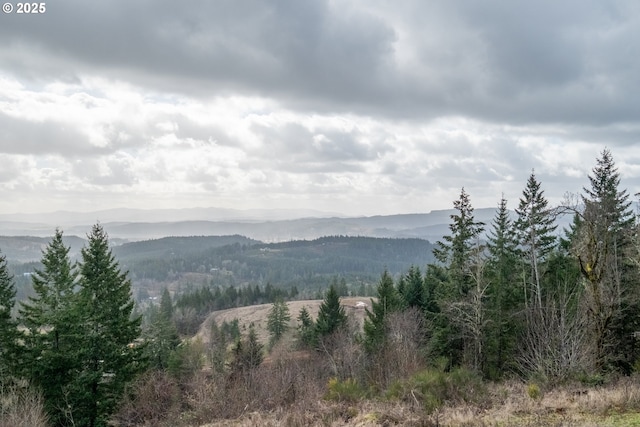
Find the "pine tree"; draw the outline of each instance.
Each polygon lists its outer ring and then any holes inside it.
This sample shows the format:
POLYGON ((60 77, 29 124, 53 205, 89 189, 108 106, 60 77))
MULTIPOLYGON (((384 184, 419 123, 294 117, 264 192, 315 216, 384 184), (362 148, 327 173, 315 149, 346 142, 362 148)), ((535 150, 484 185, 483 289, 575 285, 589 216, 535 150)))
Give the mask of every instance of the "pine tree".
POLYGON ((468 305, 476 296, 474 290, 478 281, 476 264, 481 259, 482 247, 479 242, 479 237, 484 228, 484 223, 475 220, 469 196, 463 188, 458 200, 454 201, 454 207, 457 213, 451 215, 450 234, 443 237, 443 241, 437 241, 433 254, 440 265, 430 266, 429 277, 425 282, 427 318, 433 322, 434 328, 430 345, 436 354, 447 358, 451 364, 458 365, 462 363, 470 343, 465 338, 462 326, 463 322, 459 308, 461 302, 468 305), (434 297, 438 310, 434 311, 434 297))
POLYGON ((475 221, 469 195, 462 189, 458 200, 454 201, 454 207, 457 213, 451 215, 452 222, 449 226, 450 234, 443 237, 443 241, 438 241, 433 252, 435 257, 446 269, 450 278, 449 283, 450 287, 449 292, 451 297, 456 298, 467 294, 472 285, 472 279, 470 275, 470 261, 476 248, 478 237, 484 228, 484 223, 475 221))
POLYGON ((377 300, 371 300, 372 307, 371 311, 366 307, 366 316, 364 321, 365 347, 370 353, 380 350, 383 345, 385 338, 386 320, 390 313, 401 310, 403 306, 402 302, 394 286, 393 280, 386 269, 380 279, 377 289, 377 300))
POLYGON ((9 272, 6 257, 0 254, 0 385, 9 380, 15 373, 18 340, 17 325, 12 316, 12 311, 14 307, 16 291, 13 278, 9 272))
POLYGON ((83 330, 83 339, 79 351, 83 365, 73 380, 73 392, 77 400, 74 408, 74 418, 77 424, 93 427, 106 426, 109 417, 115 409, 127 383, 131 382, 139 371, 144 368, 141 358, 142 349, 135 344, 140 335, 141 317, 132 318, 134 303, 131 297, 131 285, 126 273, 122 273, 109 247, 108 235, 98 223, 92 229, 88 237, 88 245, 81 252, 80 276, 78 298, 83 330))
POLYGON ((282 299, 279 299, 274 302, 268 314, 267 321, 267 328, 270 334, 270 339, 269 346, 272 347, 280 340, 289 327, 289 322, 291 318, 288 306, 282 299))
POLYGON ((245 380, 251 380, 251 372, 261 364, 264 358, 263 350, 263 346, 258 340, 254 325, 250 324, 249 331, 246 340, 238 339, 232 350, 233 356, 232 371, 235 375, 242 374, 245 376, 245 380))
POLYGON ((410 308, 415 307, 424 311, 426 302, 425 297, 425 292, 424 281, 419 267, 411 266, 404 278, 405 288, 402 294, 406 306, 410 308))
POLYGON ((170 292, 166 287, 163 291, 160 302, 160 314, 166 321, 171 321, 173 316, 173 304, 170 292))
POLYGON ((522 326, 518 315, 524 302, 521 288, 518 284, 518 260, 517 241, 507 205, 507 200, 503 197, 500 201, 499 206, 488 234, 487 249, 489 254, 487 272, 489 286, 487 298, 490 321, 487 335, 487 367, 491 376, 496 376, 505 371, 506 364, 513 360, 517 350, 517 339, 522 326))
POLYGON ((81 322, 79 315, 77 297, 74 290, 77 284, 78 272, 71 262, 69 256, 70 248, 64 245, 62 231, 57 229, 54 236, 43 252, 42 261, 43 269, 35 271, 32 277, 34 295, 21 305, 20 320, 27 330, 23 340, 25 344, 25 356, 23 360, 23 372, 30 381, 39 388, 43 394, 46 411, 54 425, 65 425, 71 423, 70 415, 62 403, 66 399, 70 380, 81 363, 78 356, 78 347, 82 339, 80 326, 81 322))
POLYGON ((609 150, 605 149, 589 177, 591 188, 584 188, 582 213, 575 226, 573 251, 577 256, 585 285, 585 297, 587 304, 590 323, 593 350, 596 356, 596 369, 604 369, 608 363, 627 372, 638 355, 638 350, 632 334, 640 328, 638 293, 633 285, 637 279, 637 269, 628 263, 634 220, 626 190, 620 190, 620 176, 609 150))
POLYGON ((338 294, 336 288, 332 282, 329 288, 322 303, 319 308, 318 316, 316 322, 316 334, 318 338, 321 338, 330 335, 346 324, 347 319, 344 307, 341 306, 338 294))
POLYGON ((543 304, 542 267, 547 257, 554 248, 556 241, 553 211, 549 207, 540 183, 532 170, 516 211, 518 217, 515 223, 519 243, 522 248, 524 257, 528 261, 530 272, 528 279, 529 289, 525 289, 537 311, 541 310, 543 304))
POLYGON ((148 319, 142 331, 142 336, 146 344, 144 348, 145 357, 149 363, 149 367, 161 370, 167 369, 172 352, 175 351, 180 343, 180 339, 176 326, 171 319, 167 319, 166 314, 161 307, 151 307, 147 315, 148 319))
POLYGON ((310 348, 315 346, 316 337, 315 328, 315 324, 309 313, 304 305, 301 309, 297 318, 298 324, 298 342, 302 347, 306 347, 310 348))

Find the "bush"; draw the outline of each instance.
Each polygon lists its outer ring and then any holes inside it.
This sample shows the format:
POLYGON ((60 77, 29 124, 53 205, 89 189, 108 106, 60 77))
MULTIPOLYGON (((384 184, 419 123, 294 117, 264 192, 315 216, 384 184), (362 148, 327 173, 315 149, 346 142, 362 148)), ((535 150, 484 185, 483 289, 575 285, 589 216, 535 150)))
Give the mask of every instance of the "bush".
POLYGON ((0 393, 0 427, 47 427, 47 416, 44 409, 43 401, 41 395, 28 388, 26 389, 17 386, 13 386, 5 390, 4 387, 0 393))
POLYGON ((420 402, 427 413, 432 413, 446 403, 451 404, 472 403, 477 404, 482 403, 486 395, 486 388, 480 377, 468 369, 462 368, 456 368, 449 372, 439 369, 430 368, 419 372, 407 380, 397 381, 388 389, 386 394, 387 398, 409 401, 420 402))
POLYGON ((114 418, 115 425, 124 426, 151 425, 157 426, 164 425, 172 425, 174 420, 179 416, 181 409, 181 392, 177 381, 165 371, 150 371, 138 378, 130 387, 129 391, 114 418))
POLYGON ((325 399, 334 401, 349 402, 354 402, 366 397, 366 391, 354 380, 349 378, 343 381, 341 381, 336 378, 331 378, 328 383, 328 390, 325 396, 325 399))
POLYGON ((541 398, 542 397, 542 393, 540 387, 535 383, 530 383, 527 387, 527 395, 532 399, 537 400, 541 398))

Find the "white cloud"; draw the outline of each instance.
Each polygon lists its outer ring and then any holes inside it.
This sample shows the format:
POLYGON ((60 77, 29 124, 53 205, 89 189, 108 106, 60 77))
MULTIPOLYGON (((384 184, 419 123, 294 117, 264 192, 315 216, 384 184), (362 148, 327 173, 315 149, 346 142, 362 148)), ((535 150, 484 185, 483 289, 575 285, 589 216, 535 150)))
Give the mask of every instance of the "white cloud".
POLYGON ((601 149, 609 146, 631 193, 639 191, 640 96, 638 48, 640 9, 634 1, 544 2, 528 7, 492 0, 476 6, 463 2, 299 2, 292 0, 275 4, 249 0, 193 3, 189 8, 161 0, 141 20, 134 5, 119 0, 96 8, 82 2, 60 3, 44 20, 18 21, 16 15, 2 17, 0 57, 0 195, 6 202, 3 211, 195 206, 316 208, 353 214, 413 212, 450 207, 464 185, 476 206, 495 206, 502 195, 517 200, 530 171, 534 168, 550 200, 559 202, 566 191, 579 192, 601 149))

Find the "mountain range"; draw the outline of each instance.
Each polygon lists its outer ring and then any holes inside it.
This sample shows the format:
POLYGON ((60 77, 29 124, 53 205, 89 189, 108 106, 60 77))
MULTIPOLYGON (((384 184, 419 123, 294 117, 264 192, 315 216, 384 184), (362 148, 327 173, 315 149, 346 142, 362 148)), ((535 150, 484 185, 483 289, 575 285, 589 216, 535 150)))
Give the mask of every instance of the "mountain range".
MULTIPOLYGON (((91 212, 55 212, 44 214, 0 214, 0 236, 28 236, 47 237, 52 235, 56 227, 61 227, 67 235, 84 236, 93 224, 99 221, 113 239, 142 240, 167 236, 222 235, 237 234, 265 242, 273 242, 316 238, 331 235, 340 235, 382 237, 415 237, 430 240, 437 240, 447 233, 451 213, 455 210, 440 210, 424 213, 361 217, 346 217, 326 212, 290 210, 262 210, 240 211, 212 208, 197 208, 193 209, 157 210, 119 209, 91 212)), ((495 208, 475 210, 476 220, 489 223, 495 214, 495 208)))

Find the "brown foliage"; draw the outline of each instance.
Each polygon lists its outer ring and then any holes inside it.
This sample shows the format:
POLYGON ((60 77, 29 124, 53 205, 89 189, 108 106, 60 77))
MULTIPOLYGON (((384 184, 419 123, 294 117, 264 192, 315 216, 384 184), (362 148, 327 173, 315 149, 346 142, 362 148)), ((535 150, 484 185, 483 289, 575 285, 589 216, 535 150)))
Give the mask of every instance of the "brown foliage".
POLYGON ((44 410, 44 406, 42 398, 39 394, 30 389, 14 386, 7 389, 3 389, 0 395, 0 427, 47 427, 47 416, 44 410))
POLYGON ((172 376, 165 372, 159 371, 151 371, 142 376, 131 386, 127 395, 119 410, 114 417, 117 426, 156 426, 171 425, 179 417, 181 410, 181 392, 177 382, 172 376))

